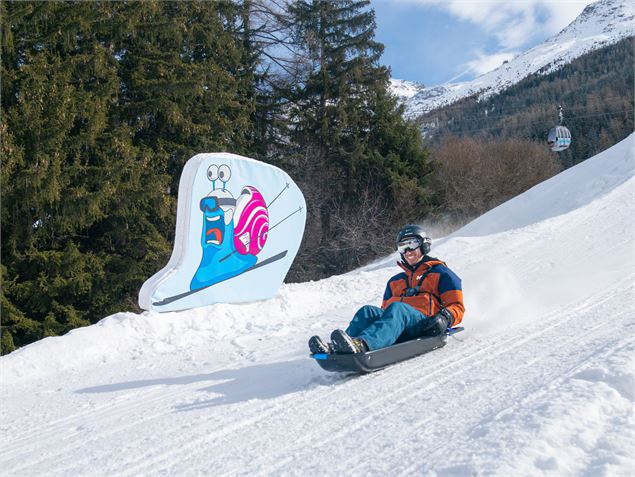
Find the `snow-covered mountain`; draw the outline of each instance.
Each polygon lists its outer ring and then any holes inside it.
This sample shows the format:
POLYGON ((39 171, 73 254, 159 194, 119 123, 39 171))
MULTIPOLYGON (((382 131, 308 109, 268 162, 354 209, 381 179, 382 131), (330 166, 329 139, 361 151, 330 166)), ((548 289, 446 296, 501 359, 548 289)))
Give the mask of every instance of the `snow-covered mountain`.
POLYGON ((617 42, 624 38, 635 35, 635 4, 627 0, 601 0, 587 6, 575 20, 558 34, 525 52, 499 67, 468 82, 450 83, 424 88, 412 96, 401 95, 398 89, 392 90, 405 104, 405 117, 414 118, 426 112, 450 104, 470 95, 479 94, 479 98, 486 98, 507 89, 533 73, 548 74, 586 53, 617 42))
POLYGON ((414 81, 404 80, 400 79, 396 79, 390 78, 390 88, 392 93, 398 97, 400 101, 405 101, 411 98, 425 89, 425 85, 414 81))
POLYGON ((499 206, 448 237, 433 241, 433 254, 444 260, 462 277, 467 311, 464 320, 465 329, 443 348, 370 375, 352 377, 326 373, 308 357, 307 337, 344 326, 359 306, 380 301, 386 280, 398 270, 393 255, 354 272, 315 282, 284 285, 276 298, 259 303, 218 305, 176 313, 121 313, 61 337, 48 338, 0 358, 1 395, 0 418, 0 476, 294 475, 557 476, 627 476, 635 469, 635 299, 635 220, 635 134, 626 140, 499 206))

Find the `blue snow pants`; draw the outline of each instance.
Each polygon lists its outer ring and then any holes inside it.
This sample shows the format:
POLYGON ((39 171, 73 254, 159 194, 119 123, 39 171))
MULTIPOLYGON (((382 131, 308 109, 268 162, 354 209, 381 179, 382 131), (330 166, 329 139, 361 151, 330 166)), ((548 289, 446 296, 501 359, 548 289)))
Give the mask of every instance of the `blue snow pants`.
POLYGON ((396 343, 411 340, 425 335, 430 321, 424 314, 407 304, 399 302, 391 303, 385 310, 375 306, 367 305, 358 310, 351 321, 346 331, 349 336, 364 339, 370 350, 380 349, 396 343))

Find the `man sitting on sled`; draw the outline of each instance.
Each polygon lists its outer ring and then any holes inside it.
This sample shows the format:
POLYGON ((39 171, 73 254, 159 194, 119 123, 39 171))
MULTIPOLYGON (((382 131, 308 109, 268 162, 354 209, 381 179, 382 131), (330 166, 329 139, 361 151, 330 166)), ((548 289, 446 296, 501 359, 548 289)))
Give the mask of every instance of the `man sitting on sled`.
POLYGON ((346 331, 338 329, 331 333, 331 342, 327 344, 318 336, 310 337, 309 347, 312 354, 322 354, 333 353, 342 354, 361 353, 386 347, 396 343, 402 342, 425 336, 437 336, 446 332, 447 328, 458 325, 461 321, 465 310, 460 279, 444 262, 427 255, 431 246, 431 240, 419 225, 407 225, 400 230, 397 236, 396 246, 402 260, 398 265, 404 270, 388 281, 381 308, 369 305, 364 306, 355 314, 346 331))

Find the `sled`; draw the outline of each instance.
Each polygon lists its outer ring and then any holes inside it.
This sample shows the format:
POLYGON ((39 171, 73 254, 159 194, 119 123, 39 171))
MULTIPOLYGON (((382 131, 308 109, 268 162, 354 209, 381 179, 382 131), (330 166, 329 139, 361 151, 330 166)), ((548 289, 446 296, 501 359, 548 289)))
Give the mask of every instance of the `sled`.
POLYGON ((430 337, 423 337, 397 344, 384 348, 361 353, 349 354, 312 354, 311 356, 324 370, 332 372, 370 373, 384 368, 388 366, 429 352, 446 345, 447 336, 462 331, 464 327, 449 328, 445 335, 430 337))

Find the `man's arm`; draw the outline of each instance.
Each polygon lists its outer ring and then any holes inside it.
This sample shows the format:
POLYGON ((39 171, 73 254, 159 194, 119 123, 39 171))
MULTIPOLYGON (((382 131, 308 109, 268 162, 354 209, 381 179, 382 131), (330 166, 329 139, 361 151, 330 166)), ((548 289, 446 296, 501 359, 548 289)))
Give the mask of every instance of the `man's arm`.
POLYGON ((392 287, 397 285, 397 281, 406 279, 406 275, 403 273, 399 273, 401 274, 396 275, 389 280, 386 286, 381 307, 381 308, 385 310, 389 304, 400 299, 398 295, 395 294, 392 287))
POLYGON ((452 318, 448 324, 448 326, 455 326, 461 323, 465 310, 463 299, 461 280, 453 271, 448 268, 444 267, 439 279, 439 296, 441 299, 443 306, 451 313, 452 318))

